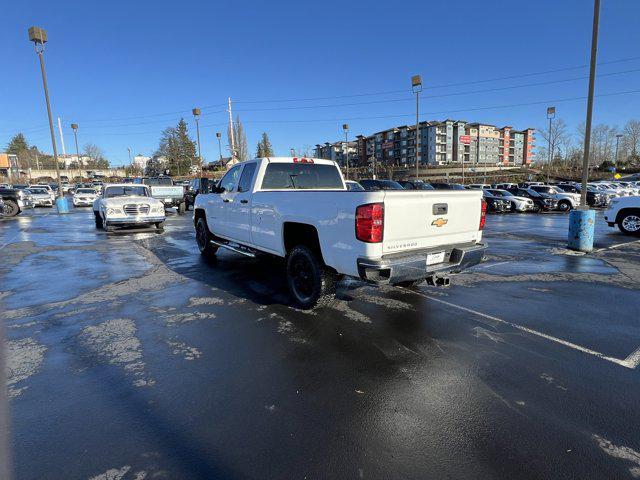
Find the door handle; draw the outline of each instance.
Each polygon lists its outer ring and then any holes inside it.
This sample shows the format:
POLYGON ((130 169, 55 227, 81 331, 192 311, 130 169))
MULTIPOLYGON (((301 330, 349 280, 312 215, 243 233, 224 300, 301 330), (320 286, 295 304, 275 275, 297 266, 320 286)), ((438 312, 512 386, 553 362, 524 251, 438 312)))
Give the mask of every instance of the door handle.
POLYGON ((243 199, 239 202, 243 204, 249 203, 248 202, 248 200, 247 199, 243 199))

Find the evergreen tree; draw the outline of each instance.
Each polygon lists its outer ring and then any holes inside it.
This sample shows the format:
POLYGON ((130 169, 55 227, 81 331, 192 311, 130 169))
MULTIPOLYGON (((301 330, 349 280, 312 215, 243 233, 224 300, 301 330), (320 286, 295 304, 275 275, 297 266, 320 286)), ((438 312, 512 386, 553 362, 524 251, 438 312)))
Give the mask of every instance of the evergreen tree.
POLYGON ((257 156, 258 158, 274 156, 273 148, 266 132, 263 132, 261 139, 258 143, 257 148, 257 156))
POLYGON ((185 121, 181 118, 176 127, 169 127, 164 130, 160 139, 158 150, 156 151, 155 156, 160 157, 165 161, 172 175, 184 175, 188 174, 191 166, 196 165, 198 161, 196 153, 196 147, 195 143, 189 136, 187 125, 185 121))
POLYGON ((22 133, 19 133, 12 137, 12 138, 7 146, 6 151, 7 154, 21 155, 21 154, 29 149, 26 139, 22 133))

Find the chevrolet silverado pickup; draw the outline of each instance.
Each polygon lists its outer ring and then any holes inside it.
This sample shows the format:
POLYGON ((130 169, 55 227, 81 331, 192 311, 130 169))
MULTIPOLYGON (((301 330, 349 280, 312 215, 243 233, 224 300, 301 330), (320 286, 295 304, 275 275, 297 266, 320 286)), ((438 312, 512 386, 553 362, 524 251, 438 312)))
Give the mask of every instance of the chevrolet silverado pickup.
POLYGON ((179 215, 184 214, 186 210, 185 195, 185 191, 183 185, 175 185, 173 181, 170 177, 163 176, 161 177, 145 177, 142 179, 142 183, 150 187, 152 197, 161 201, 164 205, 166 210, 175 206, 179 215))
POLYGON ((457 273, 482 261, 487 246, 481 242, 487 207, 480 190, 401 190, 349 191, 337 164, 329 160, 306 158, 261 158, 243 162, 232 167, 210 192, 196 196, 194 208, 194 223, 198 248, 204 256, 213 256, 220 247, 253 257, 259 252, 286 258, 286 273, 289 290, 296 303, 306 309, 331 302, 337 280, 342 276, 356 277, 369 282, 412 287, 425 280, 432 285, 448 285, 450 273, 457 273))

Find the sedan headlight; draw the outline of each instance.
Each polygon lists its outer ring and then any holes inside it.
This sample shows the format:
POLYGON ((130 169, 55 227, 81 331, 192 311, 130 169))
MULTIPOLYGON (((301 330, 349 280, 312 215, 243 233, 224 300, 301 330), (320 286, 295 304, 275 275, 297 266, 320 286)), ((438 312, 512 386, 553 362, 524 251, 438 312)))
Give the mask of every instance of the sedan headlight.
POLYGON ((122 214, 123 213, 122 209, 118 208, 108 208, 107 210, 107 214, 110 215, 122 214))

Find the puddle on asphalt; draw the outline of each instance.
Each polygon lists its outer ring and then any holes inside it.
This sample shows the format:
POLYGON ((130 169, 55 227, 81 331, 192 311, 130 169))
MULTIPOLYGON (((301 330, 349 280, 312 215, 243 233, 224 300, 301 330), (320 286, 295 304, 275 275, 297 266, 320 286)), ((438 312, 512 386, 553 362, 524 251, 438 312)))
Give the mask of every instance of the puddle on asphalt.
POLYGON ((495 264, 488 263, 483 265, 482 270, 494 275, 502 274, 507 275, 527 274, 550 273, 559 272, 570 273, 616 274, 619 271, 602 260, 585 257, 550 256, 542 261, 511 261, 502 263, 497 261, 495 264))

